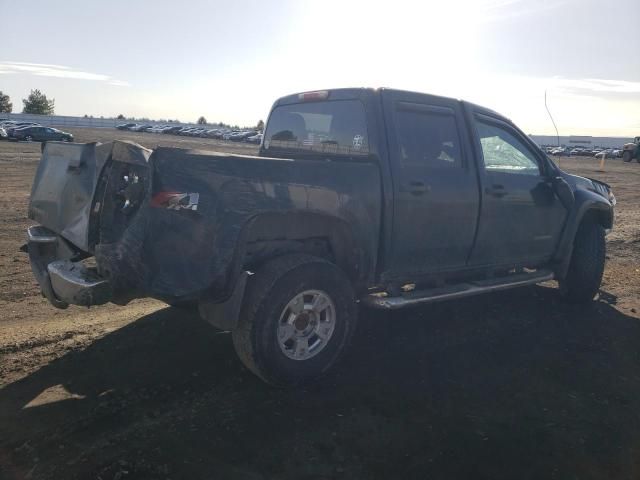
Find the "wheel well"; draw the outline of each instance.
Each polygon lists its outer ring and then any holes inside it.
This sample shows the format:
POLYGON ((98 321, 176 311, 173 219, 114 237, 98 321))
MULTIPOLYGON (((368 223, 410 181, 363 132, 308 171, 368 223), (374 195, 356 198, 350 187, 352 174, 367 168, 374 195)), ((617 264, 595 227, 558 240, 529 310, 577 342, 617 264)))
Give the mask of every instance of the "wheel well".
POLYGON ((244 255, 242 261, 243 268, 250 270, 256 268, 264 262, 277 256, 292 253, 306 253, 326 259, 340 267, 354 283, 358 283, 365 268, 362 250, 356 242, 351 228, 342 220, 322 214, 303 212, 284 212, 260 215, 251 220, 246 228, 244 255))
POLYGON ((592 208, 585 213, 580 223, 588 221, 592 221, 599 224, 606 229, 612 228, 613 220, 611 212, 604 210, 594 209, 592 208))

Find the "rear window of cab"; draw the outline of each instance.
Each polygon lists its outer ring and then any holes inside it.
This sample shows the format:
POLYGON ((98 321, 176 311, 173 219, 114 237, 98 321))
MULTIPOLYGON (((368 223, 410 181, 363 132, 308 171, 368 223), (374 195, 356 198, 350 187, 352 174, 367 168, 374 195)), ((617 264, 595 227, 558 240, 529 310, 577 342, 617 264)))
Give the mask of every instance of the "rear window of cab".
POLYGON ((283 152, 353 156, 363 156, 369 154, 369 146, 365 110, 362 102, 358 100, 337 100, 333 101, 309 102, 278 106, 271 112, 264 138, 263 145, 264 150, 272 154, 283 152))

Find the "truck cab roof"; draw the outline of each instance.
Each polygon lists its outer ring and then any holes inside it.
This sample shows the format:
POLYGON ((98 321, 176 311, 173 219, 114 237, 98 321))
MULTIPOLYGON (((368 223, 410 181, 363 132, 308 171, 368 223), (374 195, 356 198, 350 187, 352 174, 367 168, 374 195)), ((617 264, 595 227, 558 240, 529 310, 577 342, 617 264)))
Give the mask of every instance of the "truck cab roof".
POLYGON ((460 102, 478 113, 489 116, 496 117, 509 123, 513 123, 509 118, 492 109, 477 104, 472 102, 445 96, 428 94, 420 92, 382 87, 377 88, 363 87, 350 87, 343 88, 319 90, 295 93, 281 97, 275 101, 273 107, 292 104, 301 103, 307 101, 320 101, 343 100, 362 99, 363 97, 380 95, 387 91, 392 92, 407 93, 436 99, 460 102))

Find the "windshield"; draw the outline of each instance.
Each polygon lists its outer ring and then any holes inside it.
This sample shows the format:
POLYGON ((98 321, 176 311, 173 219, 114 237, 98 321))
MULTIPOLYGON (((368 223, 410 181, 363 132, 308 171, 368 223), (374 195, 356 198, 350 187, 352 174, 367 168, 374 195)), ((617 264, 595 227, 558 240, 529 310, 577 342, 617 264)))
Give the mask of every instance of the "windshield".
POLYGON ((265 135, 264 146, 265 151, 273 154, 279 151, 291 151, 352 156, 363 156, 369 153, 368 135, 364 107, 361 101, 355 100, 342 100, 338 101, 313 102, 279 106, 274 109, 269 119, 265 135))

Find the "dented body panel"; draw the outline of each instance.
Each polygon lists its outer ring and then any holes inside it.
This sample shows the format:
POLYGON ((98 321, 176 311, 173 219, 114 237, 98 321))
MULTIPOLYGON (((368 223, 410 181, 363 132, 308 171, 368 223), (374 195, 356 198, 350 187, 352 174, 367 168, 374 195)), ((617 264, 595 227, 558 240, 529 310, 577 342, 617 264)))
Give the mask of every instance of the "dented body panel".
MULTIPOLYGON (((152 153, 136 144, 115 142, 102 145, 63 144, 46 147, 34 187, 29 216, 83 252, 95 255, 97 275, 108 280, 113 296, 110 301, 124 304, 133 298, 147 296, 167 300, 200 298, 205 292, 211 298, 223 300, 229 296, 242 269, 251 224, 266 223, 279 217, 304 221, 302 217, 327 218, 334 224, 342 223, 352 236, 349 256, 355 281, 365 285, 374 275, 380 225, 379 169, 371 163, 302 161, 225 154, 160 147, 152 153), (62 200, 47 202, 45 192, 62 200), (104 170, 103 183, 98 182, 99 172, 104 170), (79 166, 71 165, 74 158, 80 158, 79 166), (44 175, 57 168, 56 174, 44 175)), ((295 240, 295 235, 277 230, 257 234, 253 241, 295 240)), ((327 231, 318 231, 318 236, 325 236, 327 231)))

